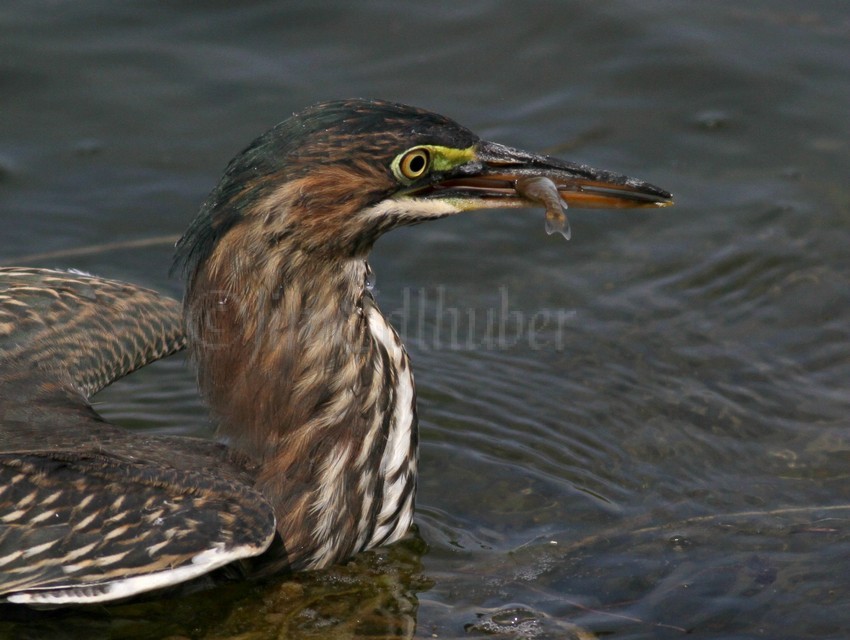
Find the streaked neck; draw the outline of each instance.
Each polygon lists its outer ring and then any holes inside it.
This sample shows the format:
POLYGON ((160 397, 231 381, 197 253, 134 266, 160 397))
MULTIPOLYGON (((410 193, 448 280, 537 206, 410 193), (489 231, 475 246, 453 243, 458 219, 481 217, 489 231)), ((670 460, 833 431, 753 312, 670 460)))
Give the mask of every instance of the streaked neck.
POLYGON ((397 336, 379 311, 367 287, 369 267, 363 259, 324 261, 290 251, 287 260, 270 257, 249 264, 245 255, 224 256, 220 253, 198 269, 187 296, 186 313, 191 355, 196 362, 200 386, 231 445, 258 463, 255 484, 272 503, 292 567, 313 568, 327 565, 382 542, 394 540, 405 532, 412 516, 417 444, 415 398, 409 362, 397 336), (243 264, 237 272, 224 268, 243 264))

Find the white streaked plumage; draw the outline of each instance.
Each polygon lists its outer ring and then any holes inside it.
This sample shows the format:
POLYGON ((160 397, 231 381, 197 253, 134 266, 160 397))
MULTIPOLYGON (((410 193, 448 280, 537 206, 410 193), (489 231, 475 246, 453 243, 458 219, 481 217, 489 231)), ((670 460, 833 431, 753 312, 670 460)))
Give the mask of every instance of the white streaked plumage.
POLYGON ((383 525, 397 510, 407 484, 415 480, 418 456, 416 451, 410 457, 415 417, 414 408, 415 393, 413 376, 406 352, 395 330, 377 309, 372 308, 368 317, 369 327, 373 335, 386 349, 397 376, 394 401, 394 409, 380 470, 381 478, 397 478, 384 485, 377 527, 368 546, 393 542, 406 533, 413 516, 412 491, 407 502, 402 508, 400 519, 383 525))
MULTIPOLYGON (((129 597, 152 590, 182 583, 210 572, 232 562, 257 555, 261 550, 252 545, 226 549, 220 544, 193 557, 192 562, 177 568, 108 582, 101 584, 92 584, 81 587, 36 590, 15 593, 8 595, 8 602, 35 605, 87 604, 110 601, 129 597)), ((264 548, 272 542, 270 536, 264 548)))

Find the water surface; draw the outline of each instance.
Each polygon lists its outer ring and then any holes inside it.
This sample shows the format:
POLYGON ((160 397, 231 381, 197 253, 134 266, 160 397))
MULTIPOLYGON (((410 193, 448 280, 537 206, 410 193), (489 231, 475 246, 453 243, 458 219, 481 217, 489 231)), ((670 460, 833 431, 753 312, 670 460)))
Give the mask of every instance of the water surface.
MULTIPOLYGON (((571 211, 572 242, 544 234, 542 212, 480 212, 394 233, 381 240, 372 259, 380 304, 403 333, 417 372, 423 440, 416 537, 333 570, 260 584, 228 586, 172 600, 35 616, 7 614, 0 631, 5 637, 268 638, 358 637, 651 638, 661 637, 836 638, 850 629, 850 465, 850 325, 850 153, 850 21, 842 3, 625 1, 617 3, 540 2, 532 5, 484 0, 461 3, 285 3, 11 2, 0 9, 0 261, 85 269, 180 295, 181 284, 168 276, 169 245, 36 259, 28 255, 181 233, 228 160, 253 137, 299 108, 318 100, 354 96, 382 97, 412 103, 450 115, 489 139, 639 176, 675 192, 676 208, 646 213, 571 211)), ((178 356, 131 377, 97 397, 99 411, 127 427, 196 435, 211 433, 185 362, 178 356)))

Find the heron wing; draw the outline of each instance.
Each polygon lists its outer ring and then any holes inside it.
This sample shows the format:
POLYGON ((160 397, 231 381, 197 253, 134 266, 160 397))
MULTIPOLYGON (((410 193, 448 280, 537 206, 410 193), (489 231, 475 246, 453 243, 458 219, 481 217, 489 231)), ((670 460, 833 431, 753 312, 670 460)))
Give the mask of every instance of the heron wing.
POLYGON ((187 581, 231 562, 263 553, 275 535, 275 519, 269 504, 253 489, 250 468, 223 445, 204 440, 130 432, 106 422, 89 404, 88 397, 125 374, 183 348, 185 343, 180 302, 149 290, 80 273, 26 268, 1 268, 0 273, 0 598, 13 602, 48 605, 108 601, 187 581))

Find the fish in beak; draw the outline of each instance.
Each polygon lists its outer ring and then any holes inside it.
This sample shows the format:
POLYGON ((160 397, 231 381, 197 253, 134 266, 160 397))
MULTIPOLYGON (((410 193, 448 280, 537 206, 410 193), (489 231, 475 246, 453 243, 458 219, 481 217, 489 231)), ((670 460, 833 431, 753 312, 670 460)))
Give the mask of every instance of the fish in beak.
POLYGON ((569 240, 570 231, 565 212, 568 206, 587 209, 607 209, 665 207, 673 204, 671 193, 642 180, 580 164, 518 150, 496 143, 481 141, 475 147, 473 160, 457 166, 415 193, 417 197, 450 199, 465 209, 494 208, 522 208, 542 206, 546 209, 546 228, 549 233, 559 232, 569 240))

